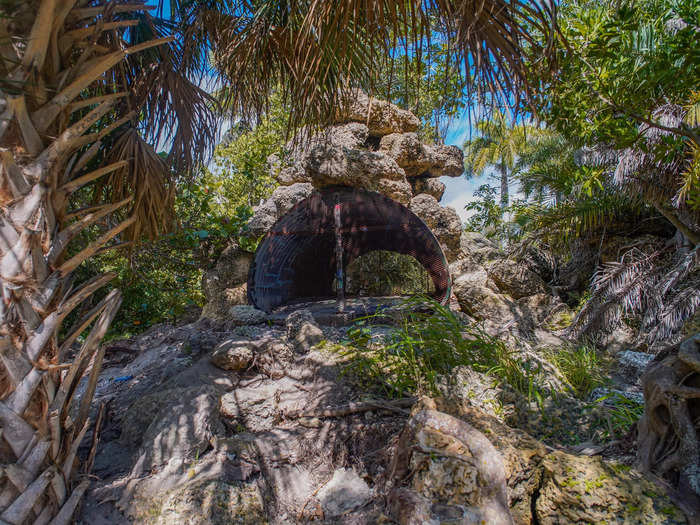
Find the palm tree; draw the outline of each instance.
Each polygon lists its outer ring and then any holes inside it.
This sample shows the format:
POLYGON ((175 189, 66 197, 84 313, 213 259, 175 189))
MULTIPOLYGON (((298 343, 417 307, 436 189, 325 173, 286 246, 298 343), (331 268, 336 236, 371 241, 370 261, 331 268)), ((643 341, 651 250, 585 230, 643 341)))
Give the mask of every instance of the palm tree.
MULTIPOLYGON (((453 61, 482 88, 529 92, 523 48, 539 49, 533 34, 551 35, 553 13, 542 10, 534 0, 515 3, 499 0, 482 7, 458 1, 399 2, 395 0, 343 2, 223 1, 170 2, 169 21, 151 15, 143 0, 6 0, 0 8, 0 215, 0 446, 3 465, 0 493, 0 521, 8 523, 69 523, 88 482, 80 475, 75 452, 90 428, 89 413, 104 352, 100 344, 121 302, 117 289, 98 300, 94 294, 114 276, 106 273, 82 283, 73 283, 73 270, 96 253, 132 244, 144 235, 154 236, 172 221, 169 213, 174 181, 203 159, 215 136, 214 102, 198 85, 204 74, 212 74, 206 62, 210 55, 229 88, 232 106, 240 113, 264 113, 272 86, 282 85, 293 107, 290 124, 331 121, 352 86, 371 90, 378 55, 392 45, 391 35, 401 31, 418 44, 425 39, 426 20, 438 16, 454 41, 453 61), (75 400, 76 386, 87 375, 87 389, 75 400), (168 145, 167 154, 158 156, 153 145, 168 145), (61 326, 72 314, 76 318, 70 328, 61 326)), ((82 471, 90 470, 90 458, 82 471)))
POLYGON ((506 209, 509 204, 509 180, 519 155, 525 146, 527 135, 527 129, 525 125, 512 125, 502 113, 496 110, 490 118, 478 121, 475 126, 478 136, 465 142, 464 146, 465 156, 465 167, 469 175, 480 175, 491 165, 498 170, 500 178, 500 204, 502 209, 506 209))

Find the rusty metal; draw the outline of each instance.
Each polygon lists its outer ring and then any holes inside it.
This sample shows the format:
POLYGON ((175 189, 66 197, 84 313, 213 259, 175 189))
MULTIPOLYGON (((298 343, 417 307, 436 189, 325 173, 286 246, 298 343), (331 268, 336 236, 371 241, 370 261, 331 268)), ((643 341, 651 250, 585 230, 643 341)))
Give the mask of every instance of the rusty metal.
POLYGON ((299 203, 277 221, 259 245, 248 277, 248 300, 255 306, 267 312, 294 301, 328 298, 334 298, 333 280, 337 279, 339 262, 343 270, 357 257, 375 250, 388 250, 412 256, 426 269, 434 284, 433 297, 446 305, 450 294, 450 280, 447 261, 437 240, 425 223, 407 208, 380 194, 359 189, 337 187, 314 192, 310 197, 299 203), (342 261, 336 253, 336 235, 340 236, 342 261), (343 209, 336 225, 335 209, 336 203, 343 209))

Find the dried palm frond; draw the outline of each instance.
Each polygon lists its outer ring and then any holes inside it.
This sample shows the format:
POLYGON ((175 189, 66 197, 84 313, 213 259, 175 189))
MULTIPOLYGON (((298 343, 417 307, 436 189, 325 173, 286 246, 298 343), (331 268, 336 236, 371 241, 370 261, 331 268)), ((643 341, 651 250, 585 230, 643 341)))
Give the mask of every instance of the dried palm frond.
MULTIPOLYGON (((146 141, 160 146, 168 151, 168 162, 185 176, 188 169, 206 160, 212 152, 216 141, 218 126, 217 107, 219 102, 199 85, 204 82, 201 61, 206 54, 202 48, 203 42, 195 40, 186 41, 181 37, 163 46, 129 57, 121 70, 114 71, 117 80, 130 87, 130 104, 140 110, 138 124, 146 141)), ((129 31, 129 45, 136 45, 140 42, 162 37, 179 32, 173 21, 155 18, 145 12, 138 19, 139 23, 129 31)))
POLYGON ((633 248, 624 254, 620 262, 604 264, 595 274, 591 285, 592 295, 572 324, 571 331, 573 335, 610 331, 619 323, 623 316, 637 316, 641 321, 637 339, 651 346, 657 343, 678 337, 685 320, 692 317, 700 303, 700 252, 697 248, 686 253, 675 253, 669 248, 662 248, 648 253, 633 248))
POLYGON ((125 235, 133 241, 143 236, 153 239, 173 224, 174 185, 171 181, 172 177, 169 169, 163 158, 157 154, 151 145, 146 142, 135 128, 127 128, 115 142, 108 157, 108 161, 116 162, 123 160, 129 161, 123 168, 113 171, 107 181, 110 197, 114 202, 133 196, 133 206, 129 215, 136 217, 136 222, 127 231, 125 235))

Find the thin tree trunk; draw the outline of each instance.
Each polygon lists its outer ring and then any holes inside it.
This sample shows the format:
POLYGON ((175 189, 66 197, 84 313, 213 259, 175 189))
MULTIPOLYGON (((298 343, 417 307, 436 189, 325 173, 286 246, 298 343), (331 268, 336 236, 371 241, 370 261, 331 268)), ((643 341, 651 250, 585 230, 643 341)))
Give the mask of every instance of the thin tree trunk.
POLYGON ((509 186, 508 173, 504 164, 499 164, 500 178, 501 185, 500 194, 500 205, 503 211, 508 207, 509 203, 509 186))

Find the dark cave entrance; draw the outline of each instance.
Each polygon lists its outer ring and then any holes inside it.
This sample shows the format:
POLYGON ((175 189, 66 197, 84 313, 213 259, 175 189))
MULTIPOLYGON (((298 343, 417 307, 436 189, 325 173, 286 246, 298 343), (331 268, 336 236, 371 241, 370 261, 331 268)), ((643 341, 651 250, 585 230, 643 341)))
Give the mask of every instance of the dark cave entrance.
MULTIPOLYGON (((426 224, 406 207, 378 193, 346 187, 336 187, 318 191, 298 204, 276 222, 259 245, 248 278, 248 301, 268 313, 276 308, 293 302, 319 300, 335 297, 337 263, 336 252, 336 231, 340 232, 342 240, 342 261, 345 274, 358 258, 372 261, 382 257, 370 253, 380 251, 410 256, 422 266, 431 282, 424 290, 444 304, 449 299, 450 281, 447 261, 437 240, 426 224), (334 214, 336 207, 339 211, 338 228, 334 214)), ((402 261, 397 255, 394 261, 402 261)), ((410 264, 405 259, 401 264, 410 264)))

